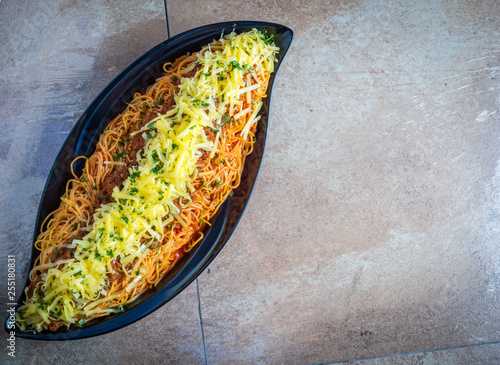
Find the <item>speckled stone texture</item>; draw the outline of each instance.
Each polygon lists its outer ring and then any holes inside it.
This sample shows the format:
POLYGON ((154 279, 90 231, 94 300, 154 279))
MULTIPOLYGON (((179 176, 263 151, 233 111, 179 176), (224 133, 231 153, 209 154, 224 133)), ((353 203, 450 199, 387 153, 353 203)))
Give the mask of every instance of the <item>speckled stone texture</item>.
MULTIPOLYGON (((256 20, 279 22, 293 29, 296 37, 274 84, 266 152, 254 192, 240 225, 220 255, 192 286, 155 314, 129 327, 98 338, 66 343, 43 343, 18 340, 16 354, 20 363, 171 363, 194 364, 286 363, 291 364, 352 362, 356 364, 500 364, 500 143, 500 3, 496 1, 306 1, 167 1, 169 34, 173 35, 198 26, 221 21, 256 20)), ((64 139, 86 106, 114 76, 137 57, 168 36, 163 2, 3 0, 0 4, 0 51, 1 60, 0 137, 0 225, 1 259, 4 264, 9 253, 17 255, 19 289, 24 283, 36 210, 49 169, 64 139)), ((5 308, 5 290, 0 291, 0 309, 5 308)), ((0 361, 9 360, 4 347, 0 361)), ((6 265, 0 264, 1 275, 6 275, 6 265)))
POLYGON ((500 344, 488 344, 477 346, 454 348, 443 350, 437 350, 409 353, 411 354, 399 354, 383 356, 361 360, 357 360, 329 363, 333 365, 343 364, 347 363, 351 365, 429 365, 467 365, 471 364, 478 365, 500 364, 500 344))

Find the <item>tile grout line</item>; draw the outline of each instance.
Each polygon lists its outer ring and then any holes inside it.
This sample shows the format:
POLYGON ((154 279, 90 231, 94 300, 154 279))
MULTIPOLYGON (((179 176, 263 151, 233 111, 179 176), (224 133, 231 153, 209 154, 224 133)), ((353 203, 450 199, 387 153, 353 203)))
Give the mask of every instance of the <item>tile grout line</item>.
POLYGON ((500 341, 493 341, 491 342, 487 342, 481 343, 456 346, 441 348, 430 349, 426 350, 414 351, 384 355, 368 357, 351 359, 339 361, 327 362, 312 364, 313 365, 332 365, 360 361, 378 359, 387 358, 406 355, 419 354, 427 352, 435 352, 449 350, 482 346, 500 344, 500 341))
POLYGON ((168 0, 164 0, 165 15, 166 19, 167 33, 167 39, 171 38, 170 37, 169 21, 168 18, 167 1, 168 0))
POLYGON ((196 287, 198 304, 198 308, 200 324, 202 339, 203 349, 204 355, 205 365, 207 365, 207 361, 206 348, 204 336, 204 330, 202 318, 201 307, 201 302, 199 292, 199 287, 198 278, 196 278, 196 287))

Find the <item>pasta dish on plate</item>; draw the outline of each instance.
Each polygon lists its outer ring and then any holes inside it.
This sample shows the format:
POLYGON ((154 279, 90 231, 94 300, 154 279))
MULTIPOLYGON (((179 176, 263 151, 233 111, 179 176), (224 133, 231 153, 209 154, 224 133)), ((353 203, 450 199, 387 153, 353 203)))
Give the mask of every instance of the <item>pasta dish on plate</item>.
POLYGON ((147 290, 157 285, 182 257, 202 240, 204 232, 220 206, 239 184, 245 159, 252 151, 258 122, 270 75, 274 70, 278 49, 273 42, 273 37, 254 29, 241 34, 231 33, 203 47, 199 52, 185 55, 163 66, 165 74, 143 92, 137 92, 124 111, 111 121, 100 137, 94 153, 89 157, 77 157, 86 160, 82 173, 68 181, 59 208, 46 217, 34 246, 41 252, 30 272, 30 284, 25 290, 26 300, 18 309, 16 316, 17 325, 24 331, 57 331, 60 327, 85 326, 91 319, 120 312, 147 290))

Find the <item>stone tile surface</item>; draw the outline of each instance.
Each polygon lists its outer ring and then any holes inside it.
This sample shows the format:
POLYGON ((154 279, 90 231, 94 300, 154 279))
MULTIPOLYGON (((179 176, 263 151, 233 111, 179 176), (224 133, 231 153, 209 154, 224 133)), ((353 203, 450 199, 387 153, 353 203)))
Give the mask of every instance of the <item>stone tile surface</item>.
MULTIPOLYGON (((471 364, 480 365, 500 364, 500 343, 470 347, 466 347, 417 353, 405 354, 369 359, 349 361, 346 363, 354 365, 403 365, 408 364, 431 365, 467 365, 471 364)), ((347 362, 331 363, 331 365, 344 364, 347 362)))
POLYGON ((278 74, 274 89, 266 154, 254 194, 238 230, 208 271, 200 277, 200 296, 208 363, 319 363, 496 341, 500 339, 500 313, 498 293, 500 285, 499 222, 499 158, 500 54, 498 2, 444 1, 440 2, 366 1, 323 2, 280 1, 232 2, 167 1, 171 34, 218 21, 259 20, 279 22, 294 29, 296 38, 278 74))
MULTIPOLYGON (((2 60, 0 102, 0 205, 0 275, 4 283, 7 273, 6 255, 16 255, 18 292, 24 286, 32 242, 33 226, 40 197, 53 161, 71 128, 94 97, 125 67, 149 49, 167 38, 167 31, 163 0, 144 2, 98 1, 91 2, 67 0, 45 1, 23 1, 3 0, 0 4, 0 55, 2 60)), ((53 343, 21 340, 16 341, 16 364, 39 364, 176 363, 202 363, 204 359, 199 319, 197 295, 195 286, 191 286, 168 305, 141 321, 123 329, 107 335, 78 341, 53 343)), ((2 349, 0 353, 0 364, 8 360, 5 344, 6 334, 2 329, 2 349)), ((7 299, 6 289, 3 285, 0 294, 0 309, 5 314, 7 299)))

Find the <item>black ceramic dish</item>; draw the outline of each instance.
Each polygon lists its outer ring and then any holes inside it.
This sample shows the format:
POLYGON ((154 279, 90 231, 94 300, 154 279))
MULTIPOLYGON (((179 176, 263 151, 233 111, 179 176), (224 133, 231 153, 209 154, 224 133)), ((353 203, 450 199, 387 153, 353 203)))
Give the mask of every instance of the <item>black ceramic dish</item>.
MULTIPOLYGON (((278 24, 242 21, 208 25, 185 32, 165 41, 144 54, 117 76, 96 98, 86 110, 73 128, 56 159, 49 175, 41 201, 35 226, 34 241, 39 233, 41 224, 46 216, 58 207, 67 180, 71 178, 70 165, 76 156, 91 155, 95 149, 99 136, 110 121, 126 108, 126 102, 130 101, 134 92, 143 90, 162 74, 162 66, 165 62, 172 61, 188 52, 194 52, 215 39, 219 39, 222 32, 227 33, 234 29, 238 33, 256 28, 274 35, 276 45, 280 47, 276 71, 270 78, 268 93, 261 111, 262 117, 258 124, 257 138, 253 153, 246 160, 241 184, 220 208, 204 238, 194 250, 184 256, 176 266, 161 282, 157 287, 144 293, 123 312, 90 321, 87 327, 79 328, 73 326, 69 329, 62 328, 55 332, 43 331, 39 333, 21 332, 16 326, 16 335, 25 338, 43 340, 58 340, 79 339, 107 333, 133 323, 161 307, 183 290, 208 266, 229 239, 243 213, 252 191, 263 155, 267 131, 268 117, 272 88, 276 73, 293 39, 293 32, 288 28, 278 24)), ((33 248, 30 268, 32 267, 39 252, 33 248)), ((14 327, 8 319, 4 327, 9 333, 14 327)), ((78 175, 83 167, 83 163, 75 163, 75 169, 78 175)), ((25 299, 24 292, 17 303, 23 303, 25 299)))

